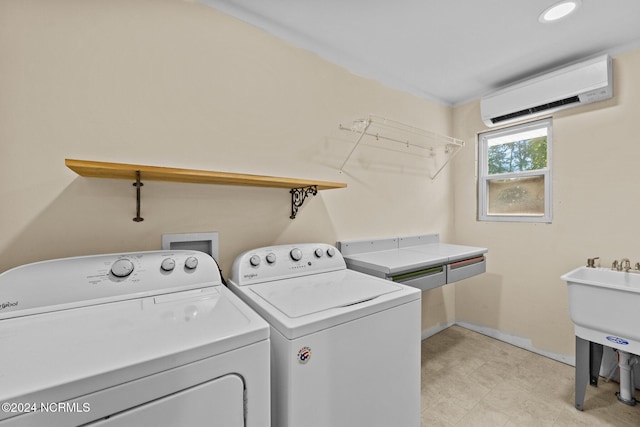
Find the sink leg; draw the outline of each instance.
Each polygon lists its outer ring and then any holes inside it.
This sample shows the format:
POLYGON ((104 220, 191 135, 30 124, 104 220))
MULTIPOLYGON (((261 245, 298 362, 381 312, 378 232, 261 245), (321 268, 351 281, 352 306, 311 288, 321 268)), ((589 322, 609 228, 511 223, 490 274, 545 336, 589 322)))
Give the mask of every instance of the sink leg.
POLYGON ((576 350, 575 377, 575 408, 582 411, 584 399, 586 392, 586 388, 590 375, 590 349, 589 342, 577 336, 576 337, 576 350))
POLYGON ((575 407, 579 410, 583 411, 583 405, 586 392, 586 388, 587 384, 597 387, 600 368, 603 352, 603 345, 588 341, 576 336, 576 355, 575 378, 575 407))
POLYGON ((597 387, 603 356, 603 345, 598 343, 590 342, 590 385, 597 387))

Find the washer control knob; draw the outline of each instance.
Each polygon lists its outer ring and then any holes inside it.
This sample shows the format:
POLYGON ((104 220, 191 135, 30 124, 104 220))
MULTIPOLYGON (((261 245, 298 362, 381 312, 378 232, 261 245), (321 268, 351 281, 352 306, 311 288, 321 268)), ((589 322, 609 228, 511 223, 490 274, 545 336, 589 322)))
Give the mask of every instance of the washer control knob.
POLYGON ((132 262, 128 259, 123 259, 118 260, 114 262, 111 268, 111 272, 115 277, 123 278, 128 276, 134 271, 134 266, 132 262))
POLYGON ((329 247, 326 252, 329 257, 333 257, 335 254, 335 249, 333 247, 329 247))
POLYGON ((259 265, 261 261, 260 257, 258 255, 254 255, 250 257, 249 261, 251 266, 255 267, 259 266, 259 265))
POLYGON ((174 270, 175 266, 175 260, 171 258, 165 258, 161 263, 161 269, 166 272, 169 272, 174 270))
POLYGON ((198 264, 198 259, 192 255, 185 260, 185 267, 190 270, 192 270, 196 268, 198 264))
POLYGON ((300 249, 296 248, 295 248, 290 251, 290 256, 292 260, 297 261, 301 260, 302 258, 302 252, 300 249))
POLYGON ((270 253, 266 255, 266 261, 270 264, 271 264, 275 263, 276 259, 276 257, 275 253, 270 253))
POLYGON ((320 248, 316 248, 318 249, 315 249, 314 253, 317 258, 321 258, 322 257, 324 253, 322 249, 320 248))

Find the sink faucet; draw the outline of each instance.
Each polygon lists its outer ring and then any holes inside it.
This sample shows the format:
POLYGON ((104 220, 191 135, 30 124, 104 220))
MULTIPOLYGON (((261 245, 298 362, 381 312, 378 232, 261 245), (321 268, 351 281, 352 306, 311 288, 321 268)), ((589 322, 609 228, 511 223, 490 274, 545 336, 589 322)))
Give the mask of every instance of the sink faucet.
POLYGON ((630 260, 627 258, 621 258, 617 265, 617 270, 619 271, 623 271, 627 272, 632 269, 631 268, 630 260))

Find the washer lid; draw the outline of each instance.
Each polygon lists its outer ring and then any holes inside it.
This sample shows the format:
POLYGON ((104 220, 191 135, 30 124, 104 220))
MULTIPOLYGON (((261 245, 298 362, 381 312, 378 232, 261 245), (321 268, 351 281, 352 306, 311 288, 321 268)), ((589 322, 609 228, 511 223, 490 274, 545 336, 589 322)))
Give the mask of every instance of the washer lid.
POLYGON ((372 280, 366 276, 349 276, 350 280, 345 280, 348 274, 345 270, 334 272, 264 283, 253 286, 251 290, 256 294, 290 318, 296 318, 336 308, 340 308, 349 306, 373 299, 379 296, 402 290, 402 287, 391 282, 380 280, 372 280))

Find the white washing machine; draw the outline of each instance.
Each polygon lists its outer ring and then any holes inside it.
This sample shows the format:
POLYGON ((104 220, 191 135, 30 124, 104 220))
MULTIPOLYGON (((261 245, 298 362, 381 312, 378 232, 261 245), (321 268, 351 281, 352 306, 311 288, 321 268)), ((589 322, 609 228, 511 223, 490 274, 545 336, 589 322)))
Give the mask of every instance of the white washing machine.
POLYGON ((271 324, 272 425, 280 427, 316 427, 391 426, 414 427, 420 426, 420 390, 421 292, 416 289, 347 269, 341 254, 332 246, 324 244, 301 244, 295 245, 266 247, 245 252, 236 258, 228 286, 271 324))
POLYGON ((270 420, 269 325, 222 285, 217 265, 209 255, 195 251, 156 251, 150 252, 89 256, 48 261, 18 267, 0 275, 0 426, 220 426, 265 427, 270 420))

